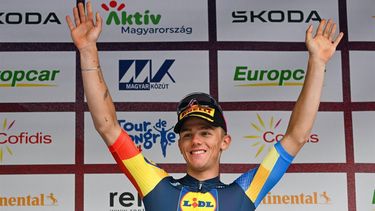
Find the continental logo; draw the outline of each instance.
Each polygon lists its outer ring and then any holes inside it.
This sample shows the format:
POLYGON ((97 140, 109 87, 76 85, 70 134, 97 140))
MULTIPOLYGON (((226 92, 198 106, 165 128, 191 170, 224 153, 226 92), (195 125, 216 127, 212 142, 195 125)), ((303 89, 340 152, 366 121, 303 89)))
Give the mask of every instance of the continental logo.
POLYGON ((326 191, 322 192, 302 193, 301 193, 294 195, 280 195, 272 194, 270 191, 267 195, 262 201, 261 204, 276 205, 307 205, 328 204, 326 205, 332 204, 332 200, 328 193, 326 191))
POLYGON ((180 207, 181 211, 191 211, 195 210, 206 211, 215 211, 217 207, 217 202, 215 197, 209 192, 204 193, 194 192, 189 192, 182 196, 180 203, 180 207))
MULTIPOLYGON (((282 118, 278 119, 273 116, 267 121, 262 118, 260 114, 256 114, 258 122, 254 122, 249 125, 256 132, 252 134, 244 136, 244 138, 249 139, 255 142, 250 146, 258 148, 255 157, 257 157, 264 151, 268 152, 273 145, 277 142, 281 141, 285 135, 280 131, 280 126, 282 123, 282 118), (264 149, 268 147, 268 149, 264 149)), ((311 133, 306 143, 315 144, 320 141, 318 134, 311 133)))
POLYGON ((236 82, 241 84, 235 86, 302 86, 305 76, 305 71, 302 69, 294 69, 296 70, 284 69, 281 70, 277 69, 269 69, 271 70, 263 69, 252 69, 246 66, 237 66, 235 69, 234 76, 233 80, 236 82))
POLYGON ((42 193, 37 195, 15 196, 1 196, 0 194, 0 207, 43 207, 58 206, 58 200, 54 193, 52 193, 46 194, 42 193))
POLYGON ((214 116, 215 110, 215 109, 207 107, 197 105, 193 105, 195 106, 192 106, 186 110, 182 112, 179 116, 179 120, 180 120, 186 116, 191 113, 200 113, 208 115, 212 117, 214 116))
POLYGON ((60 73, 60 70, 54 69, 56 70, 37 70, 33 69, 27 70, 13 70, 9 69, 1 70, 0 68, 0 87, 47 87, 56 86, 56 84, 54 84, 55 79, 57 78, 60 73))

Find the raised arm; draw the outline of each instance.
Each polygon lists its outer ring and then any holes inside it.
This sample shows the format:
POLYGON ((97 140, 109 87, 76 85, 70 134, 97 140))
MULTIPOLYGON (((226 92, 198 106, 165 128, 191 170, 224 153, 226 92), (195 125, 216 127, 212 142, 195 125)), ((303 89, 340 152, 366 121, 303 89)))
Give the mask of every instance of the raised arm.
POLYGON ((75 45, 78 49, 80 53, 80 59, 84 90, 86 96, 89 109, 96 129, 108 146, 113 144, 120 133, 121 129, 118 123, 116 115, 115 108, 105 82, 101 71, 96 43, 102 29, 102 19, 98 13, 96 13, 94 23, 94 16, 92 9, 91 3, 89 0, 86 5, 86 12, 82 3, 78 3, 78 8, 74 7, 73 12, 75 24, 74 24, 68 15, 66 18, 67 23, 71 32, 71 36, 75 45))
POLYGON ((289 124, 285 135, 281 143, 286 151, 294 157, 307 141, 314 123, 318 111, 323 84, 326 65, 334 53, 336 48, 343 36, 343 33, 339 33, 335 38, 336 24, 331 20, 327 21, 323 19, 319 25, 315 36, 312 35, 313 27, 310 25, 306 32, 306 37, 305 41, 309 54, 306 77, 301 91, 290 118, 289 124))

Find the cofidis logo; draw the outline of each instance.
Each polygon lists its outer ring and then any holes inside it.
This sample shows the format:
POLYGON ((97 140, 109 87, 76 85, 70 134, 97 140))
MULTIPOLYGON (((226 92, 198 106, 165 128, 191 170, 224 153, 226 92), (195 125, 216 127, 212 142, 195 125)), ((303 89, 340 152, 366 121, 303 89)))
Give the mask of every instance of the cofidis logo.
POLYGON ((119 26, 122 34, 132 34, 142 36, 150 34, 192 34, 192 27, 178 26, 162 27, 158 25, 162 22, 163 16, 162 14, 154 13, 149 9, 146 9, 142 11, 138 11, 130 12, 131 6, 122 2, 123 3, 119 3, 115 0, 111 0, 108 5, 106 2, 101 5, 103 10, 107 12, 108 15, 105 18, 106 25, 115 25, 119 26))
POLYGON ((249 86, 255 87, 258 86, 302 86, 305 76, 305 72, 302 68, 292 70, 290 69, 252 69, 251 67, 243 66, 236 66, 234 73, 234 77, 233 79, 237 84, 236 86, 248 87, 249 86))
POLYGON ((159 66, 161 67, 155 68, 153 65, 152 60, 119 60, 119 90, 152 90, 156 89, 161 90, 169 89, 169 85, 172 83, 176 83, 174 79, 170 72, 169 72, 175 60, 173 59, 167 59, 159 66))
POLYGON ((1 196, 0 194, 0 207, 43 207, 58 206, 58 200, 54 193, 50 193, 46 194, 44 193, 40 193, 42 194, 28 195, 8 196, 1 196))
POLYGON ((30 69, 26 70, 20 69, 0 69, 0 87, 49 87, 56 86, 55 81, 60 74, 60 70, 56 69, 51 70, 41 69, 43 70, 30 69))
POLYGON ((140 122, 130 122, 126 120, 118 120, 119 123, 124 130, 127 131, 130 136, 135 143, 135 144, 139 146, 143 149, 149 150, 155 147, 156 143, 159 143, 161 148, 162 154, 165 158, 167 154, 167 147, 170 146, 176 142, 176 135, 172 130, 174 126, 170 127, 166 120, 159 119, 157 122, 146 121, 140 122))
POLYGON ((15 133, 12 132, 12 128, 14 127, 16 121, 15 120, 11 120, 9 121, 5 118, 2 122, 2 127, 0 133, 0 162, 2 162, 4 158, 4 154, 7 153, 10 155, 14 155, 13 151, 11 147, 11 146, 22 145, 32 145, 51 144, 53 140, 51 135, 47 134, 43 134, 43 132, 36 132, 30 133, 26 131, 23 131, 15 133))
MULTIPOLYGON (((250 146, 257 147, 257 152, 254 156, 257 157, 264 151, 268 152, 271 147, 277 142, 281 141, 284 135, 280 130, 280 126, 282 123, 282 118, 276 118, 273 116, 268 120, 263 119, 260 114, 256 114, 258 122, 251 122, 250 127, 254 130, 255 134, 249 135, 243 137, 251 140, 255 142, 250 146), (266 151, 265 148, 269 148, 266 151)), ((312 143, 314 144, 319 142, 319 138, 317 134, 312 133, 307 141, 308 143, 312 143)))
POLYGON ((327 204, 332 204, 332 200, 328 193, 325 191, 321 192, 301 193, 300 193, 293 195, 279 195, 273 194, 269 192, 262 201, 261 204, 276 205, 308 205, 327 204))

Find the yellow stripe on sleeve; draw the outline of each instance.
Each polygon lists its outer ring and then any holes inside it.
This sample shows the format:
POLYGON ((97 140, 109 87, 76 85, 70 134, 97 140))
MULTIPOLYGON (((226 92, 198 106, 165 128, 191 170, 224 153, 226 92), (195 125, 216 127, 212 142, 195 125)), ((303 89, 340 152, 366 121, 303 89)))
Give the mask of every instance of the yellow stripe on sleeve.
POLYGON ((145 159, 141 153, 137 155, 129 159, 125 160, 123 160, 123 163, 127 169, 128 169, 134 180, 137 184, 138 185, 143 196, 147 195, 161 180, 167 176, 169 174, 162 169, 150 164, 145 161, 145 159))
POLYGON ((265 158, 259 167, 250 186, 249 187, 246 191, 246 195, 250 198, 252 202, 255 202, 260 192, 268 178, 275 164, 279 157, 279 155, 274 147, 272 149, 265 158))

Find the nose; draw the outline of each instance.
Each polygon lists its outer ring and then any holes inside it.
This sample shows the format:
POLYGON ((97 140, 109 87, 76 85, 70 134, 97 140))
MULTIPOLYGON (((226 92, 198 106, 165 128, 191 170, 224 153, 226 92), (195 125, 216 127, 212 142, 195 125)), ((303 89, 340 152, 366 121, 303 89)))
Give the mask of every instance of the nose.
POLYGON ((195 135, 194 133, 191 141, 192 145, 201 145, 202 143, 202 141, 199 135, 200 134, 195 133, 195 135))

